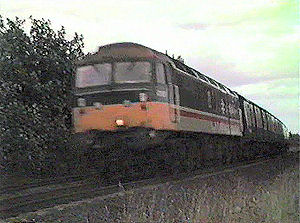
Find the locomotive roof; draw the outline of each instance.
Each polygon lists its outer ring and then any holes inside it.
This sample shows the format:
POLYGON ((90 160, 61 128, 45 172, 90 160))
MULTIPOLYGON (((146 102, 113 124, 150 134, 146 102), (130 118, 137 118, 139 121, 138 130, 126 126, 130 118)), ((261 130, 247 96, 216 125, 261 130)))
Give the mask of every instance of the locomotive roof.
POLYGON ((117 43, 106 45, 99 47, 98 52, 97 51, 98 56, 103 57, 108 56, 125 58, 129 57, 130 58, 134 57, 155 58, 163 60, 168 60, 168 58, 166 55, 155 50, 147 47, 140 44, 129 42, 125 42, 121 43, 117 43))
POLYGON ((139 44, 128 42, 121 42, 123 43, 118 43, 110 44, 99 47, 98 51, 96 53, 88 55, 83 59, 79 61, 77 61, 76 65, 83 65, 90 62, 100 62, 100 61, 112 59, 112 60, 117 59, 123 60, 130 59, 136 59, 140 58, 149 59, 155 59, 172 62, 171 61, 168 56, 164 54, 147 47, 139 44))

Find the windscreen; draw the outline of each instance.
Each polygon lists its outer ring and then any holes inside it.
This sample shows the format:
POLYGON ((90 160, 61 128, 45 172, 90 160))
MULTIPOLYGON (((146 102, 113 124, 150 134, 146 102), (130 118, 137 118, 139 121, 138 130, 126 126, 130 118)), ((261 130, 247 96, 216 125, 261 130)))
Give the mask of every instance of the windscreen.
POLYGON ((116 83, 131 83, 146 82, 150 82, 151 80, 151 64, 148 62, 119 62, 115 64, 114 79, 116 83))
POLYGON ((79 88, 81 88, 93 86, 110 84, 112 72, 112 65, 109 63, 102 63, 104 64, 99 64, 84 66, 77 68, 76 77, 76 82, 75 86, 79 88))

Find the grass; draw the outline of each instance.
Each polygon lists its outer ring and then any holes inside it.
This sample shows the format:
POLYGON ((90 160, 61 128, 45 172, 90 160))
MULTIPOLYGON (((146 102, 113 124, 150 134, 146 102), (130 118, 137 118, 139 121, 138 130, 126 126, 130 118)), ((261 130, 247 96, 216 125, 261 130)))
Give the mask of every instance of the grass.
POLYGON ((140 223, 198 223, 254 223, 258 222, 273 223, 288 223, 299 222, 299 165, 297 164, 282 171, 279 166, 277 174, 270 174, 269 170, 257 169, 247 172, 241 172, 229 173, 205 179, 172 184, 168 184, 150 189, 141 189, 133 191, 124 191, 120 194, 116 196, 104 199, 97 198, 84 202, 79 205, 67 205, 21 216, 8 220, 8 222, 19 222, 34 219, 34 222, 114 222, 131 223, 135 222, 140 223))

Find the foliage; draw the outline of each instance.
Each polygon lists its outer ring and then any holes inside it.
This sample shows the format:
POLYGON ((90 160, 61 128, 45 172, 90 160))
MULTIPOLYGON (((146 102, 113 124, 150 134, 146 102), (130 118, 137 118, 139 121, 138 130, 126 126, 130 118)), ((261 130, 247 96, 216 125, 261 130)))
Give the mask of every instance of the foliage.
POLYGON ((77 59, 83 56, 83 36, 77 34, 70 40, 66 40, 66 32, 63 26, 57 31, 53 31, 50 20, 29 18, 30 24, 29 32, 25 31, 25 21, 16 17, 14 20, 8 19, 5 22, 0 14, 0 121, 0 150, 3 160, 15 167, 19 166, 22 167, 27 166, 34 170, 39 170, 54 164, 54 159, 58 160, 63 157, 64 152, 67 148, 68 140, 70 134, 71 116, 70 103, 72 74, 74 69, 73 62, 77 59))

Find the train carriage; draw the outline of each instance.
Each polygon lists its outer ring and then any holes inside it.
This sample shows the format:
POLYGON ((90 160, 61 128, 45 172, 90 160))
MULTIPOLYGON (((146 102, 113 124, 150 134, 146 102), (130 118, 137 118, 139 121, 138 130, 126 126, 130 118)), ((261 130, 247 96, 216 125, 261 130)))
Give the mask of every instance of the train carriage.
POLYGON ((243 137, 249 139, 257 141, 274 141, 281 142, 287 139, 287 129, 285 125, 278 119, 270 113, 264 109, 252 102, 239 95, 241 108, 243 113, 243 137))

